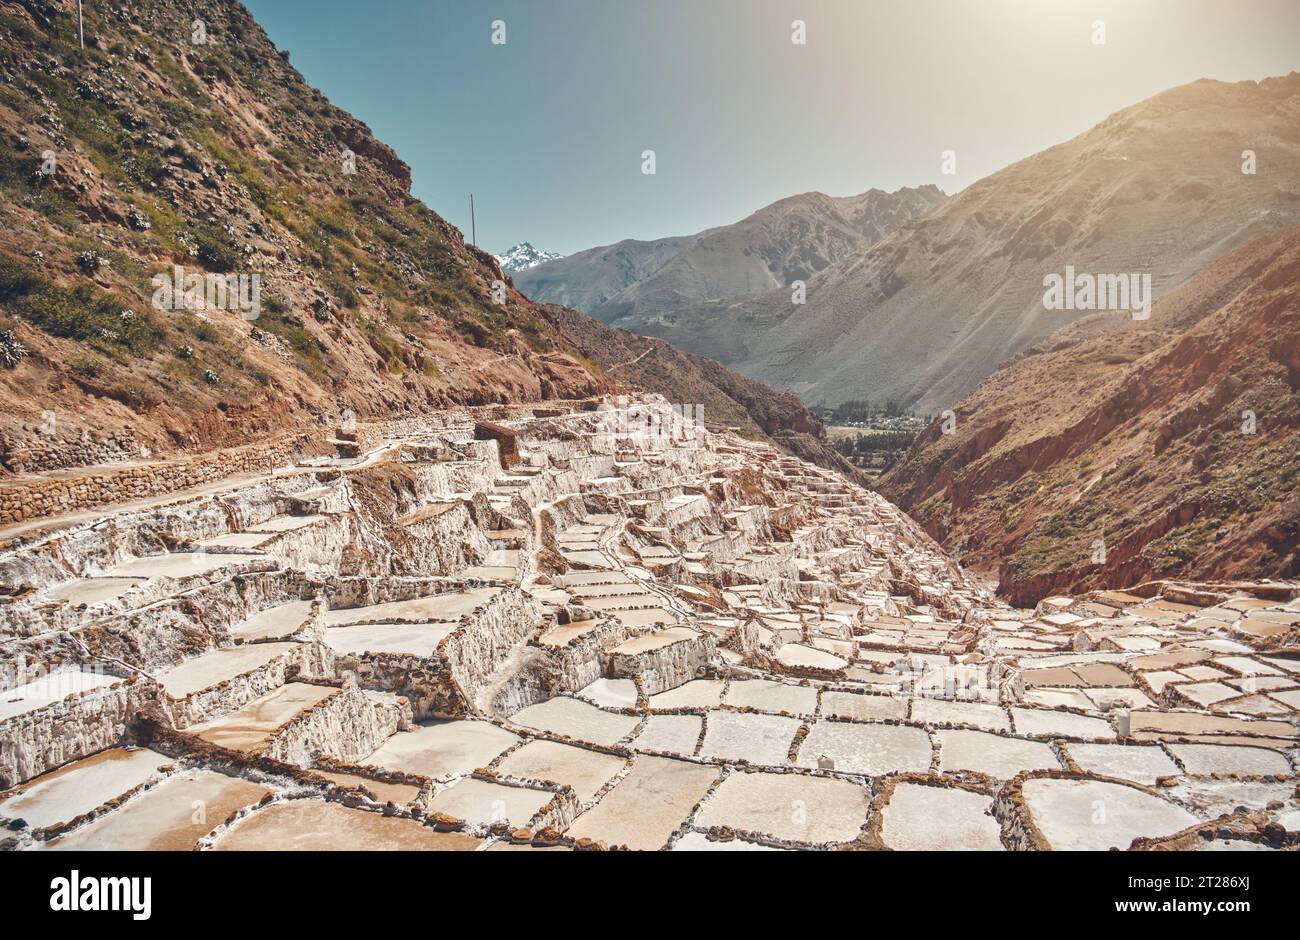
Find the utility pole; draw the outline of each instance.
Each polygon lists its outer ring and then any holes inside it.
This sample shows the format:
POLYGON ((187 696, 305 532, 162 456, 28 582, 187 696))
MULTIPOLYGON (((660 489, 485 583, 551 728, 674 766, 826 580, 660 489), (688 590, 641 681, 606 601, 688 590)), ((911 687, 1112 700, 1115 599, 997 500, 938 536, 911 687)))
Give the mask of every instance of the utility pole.
POLYGON ((476 228, 474 206, 474 198, 472 192, 470 196, 471 222, 471 244, 475 246, 477 245, 476 238, 476 228))
POLYGON ((84 33, 82 9, 82 0, 78 0, 77 8, 78 10, 78 27, 80 47, 84 50, 84 33))

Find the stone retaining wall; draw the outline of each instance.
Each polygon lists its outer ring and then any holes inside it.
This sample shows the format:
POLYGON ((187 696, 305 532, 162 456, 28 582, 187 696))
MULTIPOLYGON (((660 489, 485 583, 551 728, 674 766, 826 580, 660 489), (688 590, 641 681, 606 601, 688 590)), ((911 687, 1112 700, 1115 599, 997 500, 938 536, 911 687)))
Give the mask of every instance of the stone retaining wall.
MULTIPOLYGON (((452 595, 471 589, 471 585, 462 579, 437 576, 427 577, 362 576, 358 577, 330 577, 322 582, 323 590, 328 599, 330 609, 352 609, 443 595, 452 595)), ((379 622, 391 622, 386 619, 379 622)))
POLYGON ((63 477, 18 480, 0 485, 0 525, 7 525, 90 508, 169 494, 239 475, 264 471, 293 462, 303 454, 323 451, 323 435, 312 432, 287 436, 271 441, 167 462, 117 468, 107 467, 97 472, 63 477))
POLYGON ((117 431, 105 431, 86 429, 49 433, 38 427, 33 428, 26 439, 20 440, 9 434, 0 434, 0 467, 16 474, 47 471, 74 467, 99 465, 139 458, 140 447, 130 426, 126 426, 117 431))
POLYGON ((164 696, 164 707, 171 717, 175 728, 179 730, 224 716, 281 687, 296 674, 321 674, 319 644, 299 644, 254 669, 180 699, 164 696))
MULTIPOLYGON (((242 446, 136 466, 113 464, 139 458, 139 449, 129 431, 85 436, 70 441, 55 437, 20 444, 0 439, 0 468, 18 474, 83 469, 60 478, 9 478, 0 483, 0 526, 131 500, 165 495, 243 474, 259 472, 297 462, 301 457, 333 455, 326 429, 316 428, 242 446)), ((365 424, 357 428, 357 439, 365 449, 397 437, 414 437, 449 423, 434 416, 414 416, 365 424)), ((467 411, 462 417, 472 434, 472 419, 467 411)))
POLYGON ((119 743, 136 717, 142 712, 156 710, 161 694, 160 688, 152 679, 140 678, 127 680, 107 688, 95 689, 78 696, 71 696, 40 709, 15 716, 0 723, 0 792, 71 761, 90 755, 119 743))
POLYGON ((295 717, 278 729, 263 756, 301 767, 309 766, 319 754, 327 754, 349 762, 357 761, 376 750, 383 742, 400 730, 409 730, 413 725, 410 705, 400 697, 385 702, 375 695, 350 686, 326 698, 317 705, 295 717))
POLYGON ((674 688, 696 677, 709 659, 715 646, 714 638, 706 633, 695 637, 686 638, 652 650, 635 654, 611 654, 608 669, 611 678, 639 678, 646 695, 653 695, 674 688))
POLYGON ((467 710, 467 704, 440 659, 404 653, 369 652, 362 655, 354 654, 338 655, 335 660, 333 671, 340 679, 354 681, 361 687, 385 691, 405 697, 411 705, 414 721, 463 717, 467 710))
POLYGON ((439 643, 439 651, 461 690, 482 688, 486 679, 516 650, 538 633, 544 622, 543 608, 517 588, 512 587, 493 597, 484 605, 465 617, 456 632, 445 638, 439 643))

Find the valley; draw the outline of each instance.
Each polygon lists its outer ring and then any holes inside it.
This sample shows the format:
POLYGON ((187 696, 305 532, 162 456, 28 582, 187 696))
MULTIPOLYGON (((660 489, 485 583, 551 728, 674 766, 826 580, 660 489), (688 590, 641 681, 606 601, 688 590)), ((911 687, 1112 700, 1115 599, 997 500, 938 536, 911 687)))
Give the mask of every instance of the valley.
MULTIPOLYGON (((541 5, 494 19, 461 0, 369 8, 230 0, 0 1, 0 852, 29 878, 49 852, 303 852, 268 880, 279 901, 359 893, 333 852, 390 852, 391 884, 406 885, 412 852, 803 851, 1295 852, 1300 846, 1300 74, 1262 55, 1246 80, 1187 79, 1184 60, 1118 69, 1104 43, 1028 3, 1013 21, 1089 64, 1062 94, 1057 64, 1026 81, 1019 49, 998 87, 995 45, 948 63, 943 45, 1019 35, 984 5, 823 5, 789 26, 755 0, 728 24, 726 49, 701 46, 727 2, 674 17, 653 4, 541 5)), ((1105 903, 1116 868, 968 865, 946 884, 1055 900, 1060 884, 1105 903)), ((194 917, 193 891, 219 886, 243 916, 244 895, 207 869, 224 856, 167 854, 156 895, 194 917)), ((850 877, 886 891, 897 856, 850 877)), ((1210 35, 1260 28, 1237 12, 1210 35)), ((1202 49, 1218 76, 1246 73, 1202 49)), ((1114 22, 1119 55, 1135 35, 1114 22)))

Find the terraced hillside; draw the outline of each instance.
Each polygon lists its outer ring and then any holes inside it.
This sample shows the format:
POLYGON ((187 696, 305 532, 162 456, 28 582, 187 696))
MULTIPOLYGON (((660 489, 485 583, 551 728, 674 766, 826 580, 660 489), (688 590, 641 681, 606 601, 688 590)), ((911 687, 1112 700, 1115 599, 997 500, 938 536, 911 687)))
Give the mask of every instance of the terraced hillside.
POLYGON ((1031 610, 1006 607, 886 500, 763 444, 684 421, 661 398, 453 410, 404 426, 364 426, 357 454, 141 509, 113 509, 12 542, 0 560, 0 844, 18 850, 106 849, 739 850, 894 849, 1284 849, 1300 844, 1296 765, 1300 706, 1300 584, 1141 584, 1128 591, 1051 597, 1031 610))

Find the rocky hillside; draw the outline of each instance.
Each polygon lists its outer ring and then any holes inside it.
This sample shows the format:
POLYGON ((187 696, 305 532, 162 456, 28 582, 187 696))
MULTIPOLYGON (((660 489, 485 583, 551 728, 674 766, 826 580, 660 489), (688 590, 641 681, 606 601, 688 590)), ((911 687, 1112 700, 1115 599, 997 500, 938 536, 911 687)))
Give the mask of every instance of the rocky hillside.
POLYGON ((1242 578, 1293 577, 1300 572, 1300 227, 1262 237, 1214 262, 1187 284, 1155 305, 1150 321, 1120 321, 1103 314, 1079 321, 997 371, 957 407, 954 434, 944 434, 939 420, 921 434, 903 461, 881 480, 881 489, 969 564, 999 571, 1002 593, 1024 605, 1053 592, 1132 584, 1153 577, 1242 578))
POLYGON ((1072 266, 1079 273, 1150 274, 1156 297, 1170 293, 1221 254, 1267 232, 1300 223, 1300 73, 1255 83, 1202 81, 1179 87, 1118 112, 1087 132, 985 178, 877 243, 830 267, 809 281, 806 305, 796 307, 785 289, 752 300, 709 304, 620 324, 714 359, 770 384, 795 391, 807 402, 835 405, 850 399, 895 400, 922 413, 938 413, 960 399, 1007 359, 1089 311, 1044 310, 1044 278, 1072 266), (1253 150, 1255 174, 1243 173, 1245 150, 1253 150))
POLYGON ((692 241, 693 235, 646 241, 627 239, 613 245, 589 249, 537 267, 518 277, 520 289, 534 299, 575 309, 590 314, 635 282, 647 277, 681 251, 692 241))
POLYGON ((887 193, 875 189, 851 197, 831 197, 817 192, 788 197, 763 208, 739 222, 686 237, 643 242, 631 240, 589 250, 521 273, 516 279, 521 290, 531 298, 575 307, 604 322, 636 328, 640 318, 709 300, 750 297, 809 277, 864 246, 874 243, 906 221, 923 214, 945 199, 943 192, 933 185, 887 193))
POLYGON ((0 418, 0 472, 49 469, 240 444, 278 431, 331 422, 346 409, 364 421, 452 405, 580 397, 614 388, 532 302, 517 292, 491 256, 467 244, 458 230, 410 195, 410 169, 360 121, 333 106, 307 84, 241 5, 230 0, 146 0, 128 5, 86 4, 85 50, 77 44, 75 2, 0 2, 0 183, 0 388, 7 406, 0 418))

